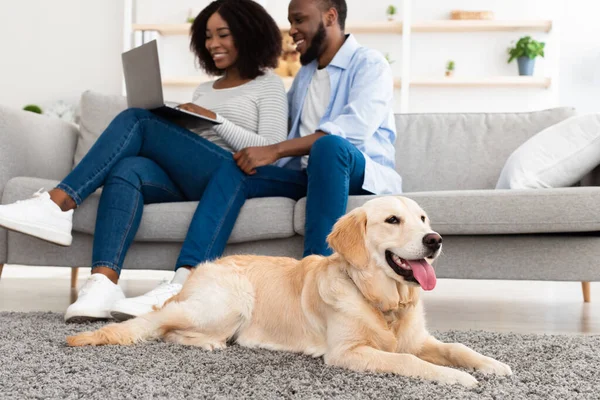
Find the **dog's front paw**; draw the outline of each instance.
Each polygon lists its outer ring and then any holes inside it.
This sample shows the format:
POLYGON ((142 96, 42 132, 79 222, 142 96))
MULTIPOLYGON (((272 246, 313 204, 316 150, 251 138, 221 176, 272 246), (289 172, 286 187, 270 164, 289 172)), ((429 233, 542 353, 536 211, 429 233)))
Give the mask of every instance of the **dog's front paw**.
POLYGON ((85 332, 72 336, 68 336, 66 339, 68 346, 73 347, 77 347, 91 345, 96 345, 97 341, 93 332, 85 332))
POLYGON ((448 384, 460 384, 466 387, 470 388, 475 386, 479 383, 473 376, 465 372, 458 370, 446 367, 440 367, 444 369, 437 378, 436 380, 441 383, 448 384))
POLYGON ((491 375, 508 376, 512 375, 511 367, 507 365, 492 358, 488 357, 484 357, 480 365, 477 366, 476 369, 479 372, 485 375, 491 375))

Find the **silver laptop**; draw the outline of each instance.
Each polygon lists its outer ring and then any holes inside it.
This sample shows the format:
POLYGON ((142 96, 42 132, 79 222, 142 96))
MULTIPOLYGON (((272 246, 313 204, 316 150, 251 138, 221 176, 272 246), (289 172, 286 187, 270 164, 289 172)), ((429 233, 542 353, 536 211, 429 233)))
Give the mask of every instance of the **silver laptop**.
POLYGON ((174 103, 165 104, 163 96, 161 74, 156 39, 150 42, 123 53, 122 59, 127 96, 128 107, 148 109, 157 115, 188 129, 204 129, 220 123, 218 121, 198 114, 177 108, 178 104, 174 103))

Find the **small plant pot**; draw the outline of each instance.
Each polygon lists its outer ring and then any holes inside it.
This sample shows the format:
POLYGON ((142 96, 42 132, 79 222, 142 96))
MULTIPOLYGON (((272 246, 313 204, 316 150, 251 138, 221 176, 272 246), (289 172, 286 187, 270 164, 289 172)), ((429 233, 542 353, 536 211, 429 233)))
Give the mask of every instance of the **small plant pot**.
POLYGON ((388 15, 387 18, 388 21, 392 22, 396 20, 396 19, 395 15, 388 15))
POLYGON ((452 77, 454 75, 454 71, 447 71, 449 70, 445 71, 445 76, 448 77, 452 77))
POLYGON ((518 65, 519 75, 524 76, 532 76, 534 71, 535 61, 535 59, 531 59, 528 57, 523 56, 525 57, 519 57, 517 60, 518 65))

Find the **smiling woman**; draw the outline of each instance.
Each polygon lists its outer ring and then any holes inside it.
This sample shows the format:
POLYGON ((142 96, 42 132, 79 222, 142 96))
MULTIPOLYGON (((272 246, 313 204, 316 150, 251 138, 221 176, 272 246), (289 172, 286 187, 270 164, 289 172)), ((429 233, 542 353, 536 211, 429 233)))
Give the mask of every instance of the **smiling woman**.
POLYGON ((277 66, 282 49, 281 33, 276 23, 263 7, 251 0, 218 0, 209 4, 195 19, 192 25, 190 47, 203 70, 209 74, 221 78, 200 85, 194 93, 192 102, 181 105, 180 108, 219 120, 221 124, 207 130, 194 131, 201 136, 227 150, 235 152, 251 146, 266 146, 285 139, 286 133, 287 119, 266 117, 259 120, 259 113, 257 107, 266 115, 272 113, 287 118, 285 92, 282 88, 281 80, 269 71, 277 66))
POLYGON ((201 11, 191 27, 191 39, 190 48, 195 53, 202 68, 208 73, 215 76, 222 76, 232 72, 231 67, 235 68, 241 79, 253 79, 262 74, 266 68, 276 68, 282 49, 282 36, 278 26, 261 6, 250 0, 244 1, 215 1, 201 11))
POLYGON ((160 118, 147 110, 133 108, 124 111, 113 120, 73 171, 49 192, 38 192, 29 199, 0 207, 0 226, 66 246, 71 244, 73 211, 93 192, 103 186, 96 222, 92 260, 92 275, 81 289, 76 302, 67 309, 65 320, 70 322, 111 318, 124 319, 146 313, 179 291, 190 269, 201 262, 220 256, 235 222, 235 217, 217 222, 216 229, 205 228, 215 219, 226 215, 230 200, 213 191, 208 193, 214 176, 220 171, 229 177, 242 173, 232 154, 251 146, 269 146, 284 141, 287 136, 288 106, 283 82, 270 69, 276 67, 281 50, 281 33, 276 23, 263 7, 251 0, 216 0, 202 11, 192 26, 191 46, 202 68, 220 79, 200 85, 193 94, 192 102, 179 107, 219 120, 220 124, 210 129, 190 131, 160 118), (200 200, 199 208, 211 210, 208 218, 196 213, 192 220, 179 257, 174 266, 177 271, 173 280, 138 298, 126 299, 117 283, 125 257, 140 224, 145 204, 176 202, 200 200))

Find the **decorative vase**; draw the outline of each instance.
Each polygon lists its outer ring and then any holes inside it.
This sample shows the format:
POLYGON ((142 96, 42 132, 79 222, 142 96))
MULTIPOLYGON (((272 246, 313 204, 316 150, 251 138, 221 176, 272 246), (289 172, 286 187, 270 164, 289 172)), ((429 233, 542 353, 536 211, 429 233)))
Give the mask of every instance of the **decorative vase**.
POLYGON ((529 57, 523 56, 524 57, 519 57, 517 60, 519 72, 519 75, 524 76, 532 76, 534 71, 535 61, 535 59, 530 59, 529 57))

